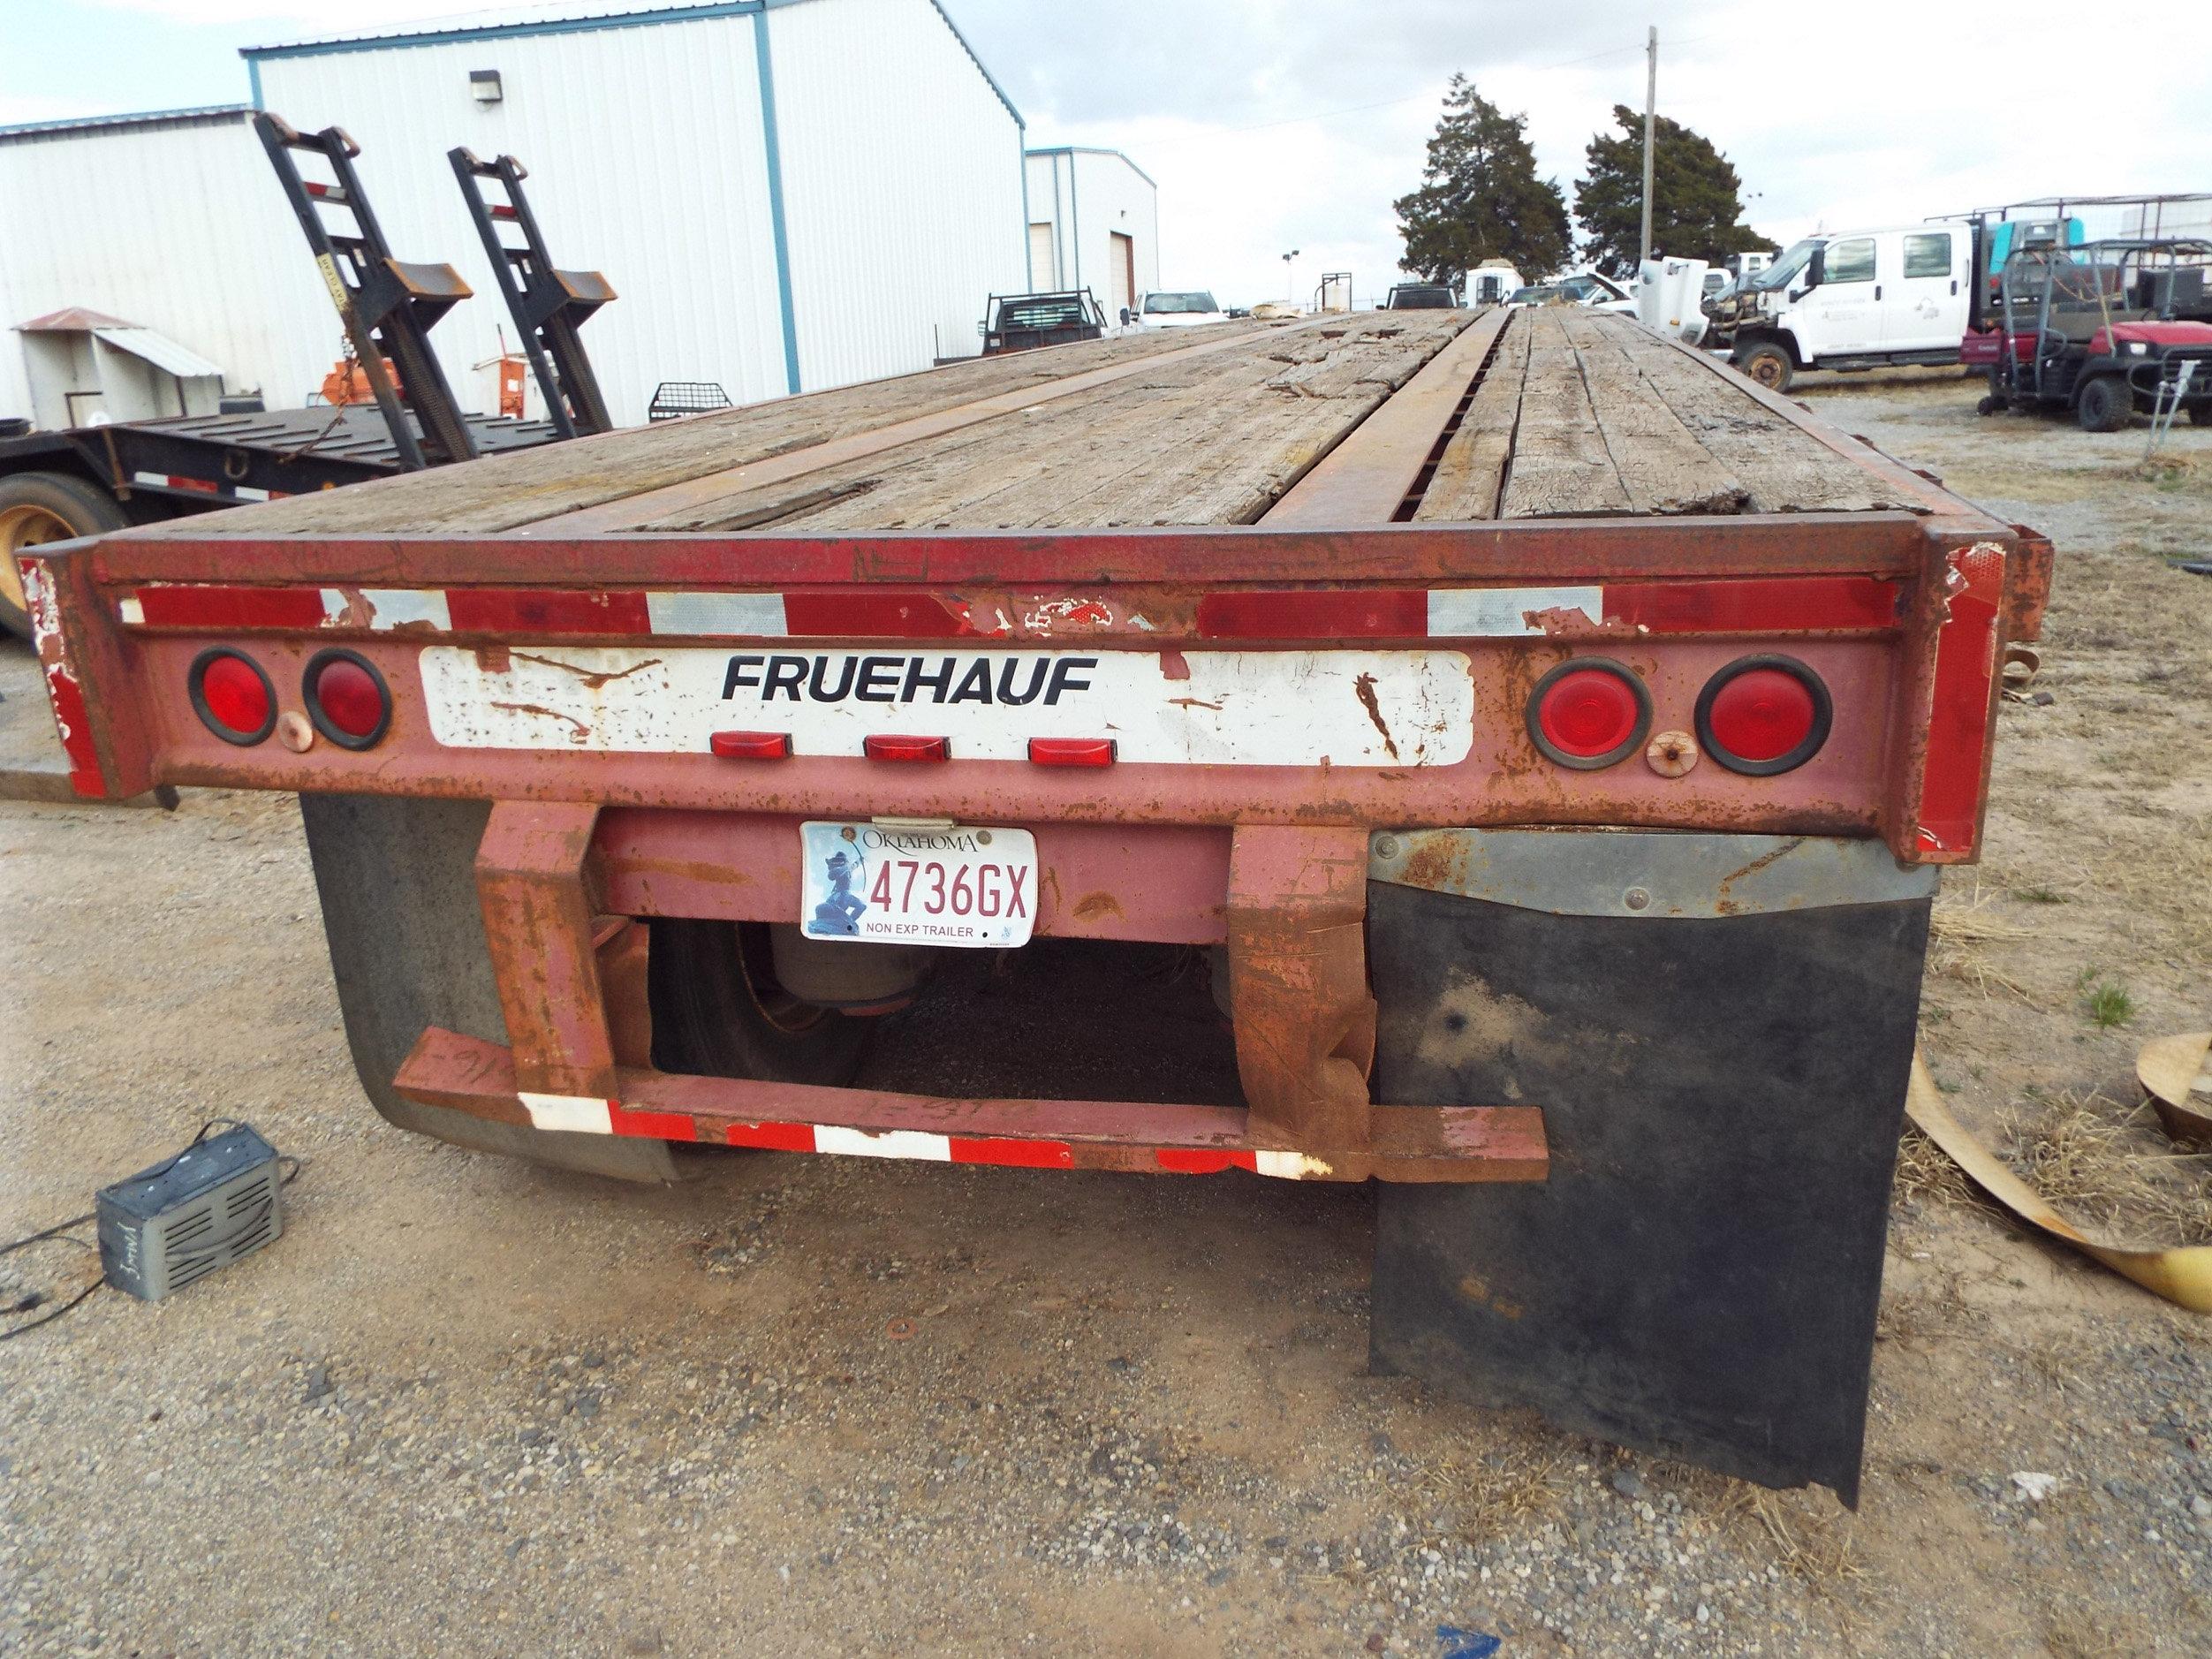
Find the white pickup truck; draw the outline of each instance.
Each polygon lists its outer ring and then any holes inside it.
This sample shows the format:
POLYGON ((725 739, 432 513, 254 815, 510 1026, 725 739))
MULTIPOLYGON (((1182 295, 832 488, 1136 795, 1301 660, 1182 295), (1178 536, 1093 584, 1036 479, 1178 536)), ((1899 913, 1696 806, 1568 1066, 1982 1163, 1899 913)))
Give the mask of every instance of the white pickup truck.
POLYGON ((1227 314, 1208 291, 1155 291, 1144 294, 1135 306, 1121 309, 1120 321, 1125 328, 1167 329, 1196 327, 1228 320, 1227 314))
POLYGON ((1814 368, 1860 369, 1892 365, 1957 363, 1966 324, 1972 278, 1972 232, 1966 225, 1925 223, 1905 227, 1822 233, 1798 241, 1768 268, 1751 276, 1707 306, 1712 325, 1704 345, 1729 349, 1734 365, 1759 383, 1776 390, 1785 389, 1798 371, 1814 368))

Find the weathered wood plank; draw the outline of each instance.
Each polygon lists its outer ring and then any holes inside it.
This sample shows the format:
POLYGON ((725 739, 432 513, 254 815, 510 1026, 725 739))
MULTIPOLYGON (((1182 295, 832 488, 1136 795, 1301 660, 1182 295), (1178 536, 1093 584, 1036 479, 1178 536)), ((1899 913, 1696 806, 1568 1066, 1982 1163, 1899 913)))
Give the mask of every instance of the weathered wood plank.
POLYGON ((1255 519, 1307 468, 1466 325, 1466 314, 1373 313, 1255 340, 1251 350, 1162 366, 1095 394, 1005 416, 931 443, 808 475, 808 491, 844 491, 834 499, 801 501, 795 487, 740 492, 640 528, 693 529, 769 522, 791 531, 915 528, 1024 528, 1239 523, 1255 519))
POLYGON ((1603 439, 1635 512, 1654 514, 1731 513, 1741 511, 1751 492, 1705 448, 1665 404, 1644 368, 1647 357, 1667 349, 1640 324, 1625 316, 1579 310, 1561 314, 1559 325, 1579 360, 1603 439))
POLYGON ((1415 521, 1463 522, 1495 519, 1519 418, 1521 396, 1528 362, 1530 331, 1518 313, 1508 322, 1496 353, 1439 461, 1415 511, 1415 521))
POLYGON ((1528 365, 1523 386, 1519 422, 1498 513, 1503 519, 1632 512, 1632 500, 1605 442, 1579 358, 1568 337, 1561 309, 1536 308, 1524 314, 1528 328, 1528 365))
POLYGON ((1762 405, 1716 364, 1708 365, 1655 338, 1637 350, 1636 362, 1653 390, 1686 429, 1747 492, 1741 511, 1754 512, 1867 511, 1910 504, 1868 469, 1855 466, 1809 433, 1762 405))
POLYGON ((496 532, 667 486, 1000 393, 1186 347, 1233 331, 1263 337, 1265 327, 1238 323, 1201 330, 1164 330, 1004 356, 485 458, 459 467, 436 469, 233 511, 223 520, 226 533, 254 535, 338 532, 457 534, 496 532))

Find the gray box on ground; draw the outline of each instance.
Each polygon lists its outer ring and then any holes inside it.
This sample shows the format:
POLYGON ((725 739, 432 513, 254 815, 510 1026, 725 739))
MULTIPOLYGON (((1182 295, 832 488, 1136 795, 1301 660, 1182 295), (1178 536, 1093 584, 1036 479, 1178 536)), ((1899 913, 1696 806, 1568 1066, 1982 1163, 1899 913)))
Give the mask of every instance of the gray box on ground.
POLYGON ((240 1125, 96 1193, 97 1235, 106 1282, 142 1299, 156 1300, 271 1242, 282 1231, 281 1182, 276 1153, 254 1129, 240 1125))

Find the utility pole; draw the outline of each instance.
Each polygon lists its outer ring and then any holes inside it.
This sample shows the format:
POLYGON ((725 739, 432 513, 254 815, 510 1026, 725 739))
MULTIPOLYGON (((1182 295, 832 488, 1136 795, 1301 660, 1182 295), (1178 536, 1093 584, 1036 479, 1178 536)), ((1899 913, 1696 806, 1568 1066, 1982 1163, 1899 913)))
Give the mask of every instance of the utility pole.
POLYGON ((1642 164, 1642 201, 1639 267, 1650 258, 1652 248, 1654 154, 1657 49, 1657 35, 1655 25, 1649 27, 1648 42, 1648 83, 1642 164))

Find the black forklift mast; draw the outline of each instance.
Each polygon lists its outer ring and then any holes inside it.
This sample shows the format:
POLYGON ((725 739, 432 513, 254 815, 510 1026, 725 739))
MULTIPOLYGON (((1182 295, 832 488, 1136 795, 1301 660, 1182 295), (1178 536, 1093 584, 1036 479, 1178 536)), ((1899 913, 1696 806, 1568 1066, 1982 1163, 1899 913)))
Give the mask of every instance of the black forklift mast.
POLYGON ((305 135, 275 115, 263 111, 254 116, 254 125, 308 242, 406 471, 476 457, 478 447, 428 339, 428 329, 472 291, 450 265, 406 262, 393 256, 352 163, 360 148, 341 128, 305 135), (301 150, 323 157, 335 176, 335 185, 303 178, 294 154, 301 150), (352 214, 355 229, 352 235, 334 234, 322 215, 325 208, 342 208, 352 214))
POLYGON ((543 397, 547 413, 564 438, 609 431, 613 424, 579 332, 581 323, 617 295, 601 273, 562 270, 551 262, 543 236, 521 186, 527 171, 512 155, 504 155, 487 163, 461 146, 448 155, 543 397), (504 190, 505 201, 488 201, 482 186, 485 179, 497 179, 504 190), (511 246, 503 239, 502 224, 513 224, 525 240, 522 246, 511 246))

